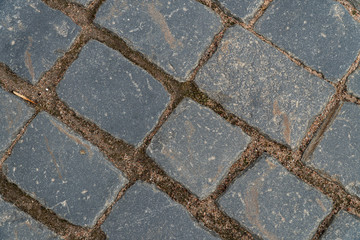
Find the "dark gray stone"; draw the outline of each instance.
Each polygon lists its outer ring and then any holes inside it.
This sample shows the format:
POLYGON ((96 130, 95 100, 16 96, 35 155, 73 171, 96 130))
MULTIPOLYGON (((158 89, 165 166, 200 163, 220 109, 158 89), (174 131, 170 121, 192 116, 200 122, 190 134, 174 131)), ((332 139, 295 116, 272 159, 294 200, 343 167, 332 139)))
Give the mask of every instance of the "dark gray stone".
POLYGON ((347 0, 351 3, 352 3, 355 8, 358 8, 356 9, 360 11, 360 0, 347 0))
POLYGON ((222 26, 219 17, 212 11, 196 1, 188 0, 181 1, 173 0, 149 0, 145 1, 141 0, 122 1, 116 0, 108 0, 101 6, 96 18, 96 22, 115 32, 126 41, 140 51, 146 54, 149 58, 171 74, 183 81, 184 79, 196 65, 202 54, 211 42, 214 35, 219 32, 222 26))
POLYGON ((255 30, 282 48, 290 52, 296 57, 303 61, 307 65, 323 73, 328 78, 333 81, 342 77, 350 66, 354 61, 360 48, 360 24, 352 18, 346 9, 340 4, 331 0, 320 0, 316 1, 308 0, 275 0, 260 19, 255 26, 255 30))
POLYGON ((116 204, 108 217, 103 224, 102 228, 105 232, 110 240, 117 240, 121 235, 121 239, 134 240, 141 239, 145 240, 162 239, 178 239, 176 240, 201 239, 206 240, 219 239, 200 227, 198 223, 194 222, 185 208, 173 201, 165 194, 148 184, 138 182, 132 186, 116 204))
POLYGON ((351 240, 360 239, 360 223, 359 218, 352 215, 344 211, 340 211, 322 237, 321 239, 324 240, 351 240))
POLYGON ((250 137, 244 134, 239 127, 233 126, 209 109, 200 105, 189 99, 185 99, 174 111, 155 136, 147 150, 148 154, 171 176, 182 183, 201 198, 205 197, 212 192, 220 181, 228 171, 231 165, 239 158, 241 153, 250 141, 250 137))
POLYGON ((220 206, 230 215, 263 239, 291 239, 296 240, 311 239, 321 221, 329 214, 332 208, 332 201, 313 188, 306 184, 290 173, 274 159, 265 155, 250 169, 238 178, 223 196, 219 200, 220 206))
POLYGON ((5 149, 9 147, 11 142, 15 139, 16 135, 20 129, 31 116, 35 111, 31 108, 23 101, 11 94, 6 92, 0 88, 0 153, 1 155, 5 149))
POLYGON ((46 240, 51 240, 60 239, 55 233, 51 231, 43 225, 39 223, 34 220, 28 215, 18 209, 14 206, 6 202, 0 197, 0 240, 12 240, 16 239, 27 240, 33 240, 37 239, 46 240))
POLYGON ((334 90, 332 86, 324 81, 312 75, 292 62, 285 56, 247 31, 237 26, 228 30, 218 50, 199 72, 195 80, 199 87, 209 94, 209 96, 221 103, 227 109, 276 140, 289 145, 293 148, 297 146, 304 136, 308 126, 316 115, 323 109, 334 90))
POLYGON ((243 20, 248 22, 254 15, 263 2, 263 0, 241 0, 240 4, 239 1, 233 0, 219 0, 219 2, 233 14, 238 17, 243 19, 243 20))
POLYGON ((169 100, 169 95, 158 81, 153 78, 148 73, 134 65, 117 52, 96 41, 90 41, 83 49, 79 57, 71 66, 60 83, 57 91, 60 97, 79 113, 90 119, 114 136, 123 139, 133 145, 139 145, 148 132, 153 128, 169 100))
POLYGON ((5 63, 16 73, 23 78, 29 80, 35 85, 42 73, 50 68, 54 64, 56 59, 65 52, 81 28, 79 27, 63 14, 48 7, 39 0, 14 0, 12 1, 0 1, 0 53, 0 61, 5 63))
POLYGON ((359 97, 360 97, 360 68, 358 68, 354 73, 349 76, 347 85, 348 89, 349 92, 359 97))
POLYGON ((354 194, 360 196, 360 167, 359 163, 360 159, 360 110, 360 106, 350 103, 345 103, 342 107, 338 115, 330 127, 324 134, 323 138, 315 150, 311 159, 310 165, 321 170, 325 171, 334 178, 340 180, 347 190, 354 194))
POLYGON ((75 134, 67 129, 64 125, 45 113, 40 113, 29 126, 25 134, 14 148, 12 155, 5 161, 3 170, 9 179, 17 184, 23 189, 47 207, 53 210, 60 216, 77 225, 92 226, 98 218, 114 199, 127 180, 123 177, 122 173, 109 163, 99 151, 98 149, 75 134))

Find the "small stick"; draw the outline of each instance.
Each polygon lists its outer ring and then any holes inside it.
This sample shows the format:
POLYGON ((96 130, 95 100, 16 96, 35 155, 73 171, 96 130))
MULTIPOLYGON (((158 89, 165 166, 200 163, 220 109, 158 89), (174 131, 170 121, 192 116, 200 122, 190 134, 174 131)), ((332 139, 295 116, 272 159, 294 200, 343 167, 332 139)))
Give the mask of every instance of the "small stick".
POLYGON ((13 91, 14 94, 19 97, 34 104, 36 104, 36 103, 23 95, 15 91, 13 91))

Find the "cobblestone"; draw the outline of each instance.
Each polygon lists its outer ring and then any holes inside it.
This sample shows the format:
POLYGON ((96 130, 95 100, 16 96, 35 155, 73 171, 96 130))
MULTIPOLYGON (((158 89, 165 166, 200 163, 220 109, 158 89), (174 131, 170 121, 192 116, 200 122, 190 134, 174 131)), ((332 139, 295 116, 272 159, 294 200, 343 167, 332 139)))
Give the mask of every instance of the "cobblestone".
POLYGON ((0 239, 67 239, 71 240, 140 239, 355 239, 359 238, 360 198, 359 184, 360 136, 359 116, 360 94, 360 16, 358 0, 281 0, 186 0, 182 1, 170 0, 69 0, 0 1, 0 239))
POLYGON ((322 239, 326 240, 339 239, 349 239, 347 240, 354 239, 359 239, 360 237, 360 220, 355 217, 343 211, 341 211, 335 218, 333 222, 330 226, 328 230, 324 235, 322 239))
POLYGON ((310 164, 318 169, 325 171, 334 178, 340 180, 351 193, 356 194, 360 197, 360 177, 359 173, 360 169, 358 164, 357 164, 360 158, 360 141, 356 141, 360 138, 360 109, 357 105, 349 103, 345 103, 342 107, 336 118, 329 128, 324 134, 323 138, 314 152, 310 164))
POLYGON ((275 0, 263 17, 258 21, 255 27, 256 31, 268 38, 276 44, 288 51, 308 65, 322 73, 328 78, 333 81, 342 77, 355 59, 357 55, 360 44, 358 40, 360 37, 360 23, 357 22, 347 13, 345 8, 340 4, 330 0, 323 0, 315 2, 310 0, 298 1, 294 1, 290 0, 282 1, 275 0))
POLYGON ((196 65, 202 54, 210 43, 213 37, 221 28, 221 23, 219 17, 195 1, 188 0, 182 1, 174 1, 176 0, 164 1, 124 1, 108 0, 100 9, 97 15, 96 22, 114 31, 124 38, 132 45, 144 53, 168 72, 176 77, 183 82, 185 78, 196 65))
POLYGON ((2 42, 0 49, 1 53, 0 57, 0 61, 6 63, 11 69, 22 77, 34 83, 36 83, 41 75, 53 65, 56 59, 64 53, 79 31, 81 29, 64 15, 48 7, 39 0, 30 0, 25 3, 21 0, 17 0, 10 2, 13 4, 7 4, 3 0, 0 4, 0 42, 2 42))
POLYGON ((161 129, 155 136, 147 151, 151 157, 167 171, 172 177, 181 182, 200 197, 205 197, 213 191, 227 172, 230 167, 237 159, 245 148, 250 139, 238 128, 232 126, 209 109, 202 107, 198 104, 190 100, 184 100, 175 110, 168 120, 161 129))
POLYGON ((316 230, 317 226, 324 217, 330 213, 332 205, 331 201, 323 195, 290 174, 274 159, 268 156, 262 156, 252 169, 250 169, 243 175, 232 185, 225 195, 221 197, 219 203, 229 215, 233 217, 264 239, 310 239, 316 230))
POLYGON ((319 113, 333 92, 333 88, 326 83, 297 66, 282 54, 239 27, 235 27, 228 31, 219 47, 218 51, 200 71, 195 80, 208 94, 243 119, 262 130, 271 137, 293 147, 297 146, 303 137, 310 120, 319 113), (308 88, 309 84, 313 88, 308 88))
POLYGON ((28 215, 19 210, 11 204, 6 202, 0 198, 0 238, 3 240, 7 240, 20 239, 27 240, 36 239, 51 240, 49 239, 56 240, 54 239, 61 240, 55 234, 43 225, 39 223, 34 220, 28 215))
POLYGON ((115 197, 117 193, 126 182, 120 171, 111 166, 97 149, 71 132, 61 123, 49 116, 45 113, 41 113, 31 124, 26 133, 21 140, 16 146, 11 156, 5 163, 3 168, 10 180, 18 184, 25 190, 58 214, 76 224, 88 226, 95 224, 95 220, 105 209, 115 197))
POLYGON ((19 130, 31 116, 35 112, 31 108, 27 106, 27 104, 23 102, 14 96, 0 89, 0 153, 2 153, 10 144, 19 130))
POLYGON ((208 240, 215 239, 219 239, 200 227, 198 223, 194 222, 184 208, 180 205, 174 202, 165 194, 145 183, 138 183, 132 186, 115 206, 112 212, 103 225, 104 230, 111 239, 118 239, 118 235, 126 239, 200 239, 208 240))
POLYGON ((60 97, 66 101, 73 108, 80 113, 91 119, 116 137, 121 138, 134 145, 138 145, 146 135, 154 126, 169 100, 169 96, 160 84, 144 71, 132 64, 117 52, 97 42, 94 41, 89 43, 85 46, 78 59, 69 69, 66 74, 57 91, 60 97))

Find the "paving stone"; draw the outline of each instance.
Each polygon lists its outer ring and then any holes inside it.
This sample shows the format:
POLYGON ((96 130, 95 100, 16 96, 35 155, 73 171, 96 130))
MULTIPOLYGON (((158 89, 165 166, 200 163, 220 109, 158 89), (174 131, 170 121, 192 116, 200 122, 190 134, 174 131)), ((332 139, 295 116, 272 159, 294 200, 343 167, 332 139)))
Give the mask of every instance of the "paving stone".
POLYGON ((208 108, 204 107, 189 99, 185 99, 175 110, 154 137, 147 150, 148 154, 171 176, 182 183, 197 195, 203 198, 215 190, 217 185, 228 171, 230 167, 239 157, 242 152, 250 141, 250 138, 242 132, 240 128, 233 126, 208 108))
POLYGON ((356 9, 357 7, 357 10, 360 10, 360 0, 349 0, 350 4, 351 2, 356 9))
POLYGON ((247 22, 255 15, 257 9, 260 7, 263 2, 263 0, 242 0, 240 5, 238 1, 230 0, 219 0, 219 2, 233 14, 238 17, 241 18, 247 22))
POLYGON ((95 20, 98 23, 116 33, 131 45, 148 56, 151 60, 159 65, 168 72, 183 81, 184 79, 196 65, 202 54, 210 44, 214 35, 219 32, 222 26, 219 17, 212 11, 196 1, 186 0, 182 1, 170 0, 149 0, 145 1, 141 0, 122 1, 116 0, 107 0, 101 7, 95 20))
POLYGON ((5 162, 4 171, 8 178, 17 184, 23 189, 47 207, 53 210, 60 216, 75 224, 86 226, 91 226, 95 223, 96 219, 114 199, 121 187, 128 181, 123 177, 122 173, 109 163, 99 151, 98 149, 75 134, 67 129, 64 125, 46 113, 40 113, 29 126, 26 133, 15 147, 12 154, 5 162))
POLYGON ((321 239, 324 240, 335 240, 333 239, 340 240, 349 240, 360 239, 360 223, 359 218, 356 217, 344 211, 340 211, 322 237, 321 239))
POLYGON ((169 95, 158 81, 153 78, 146 72, 140 68, 134 65, 117 52, 96 41, 90 41, 83 49, 79 57, 71 66, 60 83, 57 91, 60 97, 79 113, 90 119, 114 136, 122 139, 134 145, 139 145, 148 132, 153 128, 170 99, 169 95))
POLYGON ((61 56, 75 38, 81 27, 79 27, 63 14, 48 7, 39 0, 14 0, 12 1, 0 1, 0 42, 2 43, 0 46, 0 61, 5 63, 16 73, 20 76, 31 81, 34 85, 44 71, 48 70, 54 64, 56 59, 61 56))
POLYGON ((347 85, 348 89, 349 92, 354 94, 360 97, 360 69, 359 67, 354 73, 349 76, 347 85))
POLYGON ((239 26, 229 29, 220 45, 218 50, 199 72, 195 80, 199 87, 209 94, 209 96, 221 103, 224 107, 252 125, 259 128, 272 138, 295 148, 304 136, 308 126, 325 105, 334 90, 328 83, 312 75, 292 62, 284 55, 260 40, 250 33, 239 26))
POLYGON ((4 90, 0 89, 0 154, 2 154, 14 139, 15 139, 16 135, 20 129, 31 116, 34 112, 34 110, 21 100, 13 95, 4 91, 4 90))
POLYGON ((275 0, 260 19, 255 26, 255 30, 282 48, 290 52, 302 61, 307 65, 323 73, 329 79, 333 81, 342 77, 350 66, 354 61, 360 48, 360 24, 353 19, 345 8, 341 4, 331 0, 321 0, 317 1, 307 0, 275 0))
POLYGON ((199 224, 192 220, 186 209, 172 200, 165 194, 146 183, 137 182, 134 186, 132 186, 116 204, 108 217, 103 224, 102 228, 105 232, 110 240, 117 240, 121 235, 121 239, 141 239, 145 240, 160 239, 176 239, 180 240, 197 239, 211 240, 219 239, 200 227, 199 224))
POLYGON ((273 158, 266 155, 260 158, 251 169, 247 171, 236 180, 219 200, 220 206, 232 217, 248 228, 263 239, 310 239, 316 231, 318 224, 330 213, 332 206, 331 200, 290 173, 273 158))
POLYGON ((5 240, 12 240, 17 239, 26 240, 43 239, 41 240, 59 239, 54 232, 51 231, 43 225, 39 223, 34 220, 28 215, 21 211, 11 204, 6 202, 0 197, 0 239, 5 240))
POLYGON ((347 190, 353 194, 360 196, 360 168, 359 164, 360 156, 360 107, 357 105, 350 103, 345 103, 342 107, 338 115, 330 127, 324 134, 324 136, 312 155, 310 165, 326 172, 334 178, 340 180, 347 190))

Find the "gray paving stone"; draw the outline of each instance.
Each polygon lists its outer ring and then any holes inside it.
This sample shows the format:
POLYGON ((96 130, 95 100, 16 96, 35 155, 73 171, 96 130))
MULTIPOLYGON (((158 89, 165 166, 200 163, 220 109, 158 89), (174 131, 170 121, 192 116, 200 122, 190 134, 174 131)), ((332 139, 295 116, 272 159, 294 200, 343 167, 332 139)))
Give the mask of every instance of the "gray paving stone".
POLYGON ((293 54, 307 65, 323 73, 328 78, 333 81, 342 77, 355 59, 360 47, 360 23, 356 22, 342 5, 332 0, 321 0, 317 1, 307 0, 275 0, 266 12, 259 20, 255 26, 255 30, 269 39, 277 45, 293 54))
POLYGON ((81 28, 79 27, 63 14, 48 7, 39 0, 15 0, 11 1, 0 1, 0 53, 0 61, 5 63, 16 73, 22 77, 29 80, 35 84, 43 72, 50 68, 69 46, 81 28))
POLYGON ((96 18, 96 22, 115 32, 126 41, 140 51, 146 54, 151 60, 155 62, 168 72, 183 81, 184 79, 196 65, 202 54, 211 42, 214 35, 219 32, 222 26, 219 17, 212 11, 196 1, 186 0, 182 1, 170 0, 149 0, 145 1, 139 0, 124 1, 114 0, 108 0, 101 7, 96 18))
POLYGON ((244 134, 241 129, 230 124, 209 109, 200 105, 189 99, 185 99, 176 109, 154 137, 147 150, 148 154, 170 175, 182 183, 201 198, 205 197, 212 192, 220 181, 228 171, 230 167, 239 157, 242 152, 250 141, 250 137, 244 134))
POLYGON ((332 206, 331 200, 290 173, 274 159, 266 155, 261 157, 255 165, 238 178, 229 189, 219 200, 220 206, 230 215, 263 239, 310 239, 315 232, 319 223, 330 213, 332 206))
POLYGON ((292 62, 284 55, 260 40, 250 33, 239 26, 229 29, 220 45, 218 50, 199 72, 195 79, 196 83, 214 99, 221 103, 227 109, 276 140, 294 147, 298 145, 305 133, 309 124, 325 105, 334 90, 328 83, 312 75, 292 62))
POLYGON ((45 240, 56 239, 60 239, 55 233, 51 231, 43 225, 39 223, 34 220, 28 215, 21 211, 11 204, 6 202, 0 197, 0 240, 12 240, 16 239, 27 240, 33 240, 40 239, 45 240))
POLYGON ((170 199, 167 195, 148 184, 138 182, 129 189, 121 199, 117 202, 109 216, 105 221, 102 227, 110 240, 125 239, 134 240, 141 239, 145 240, 162 239, 175 239, 180 240, 197 239, 211 240, 219 239, 200 227, 199 224, 192 220, 188 212, 180 205, 170 199))
POLYGON ((219 2, 233 14, 238 17, 241 18, 247 22, 253 17, 256 12, 256 10, 260 7, 263 2, 263 0, 241 0, 241 2, 239 5, 239 1, 229 0, 219 0, 219 2))
POLYGON ((334 220, 321 239, 324 240, 351 240, 360 239, 360 222, 358 218, 344 211, 340 211, 340 213, 336 216, 334 220))
POLYGON ((354 194, 360 196, 360 168, 359 164, 360 156, 360 107, 357 105, 350 103, 345 103, 342 107, 338 115, 330 127, 324 134, 323 138, 315 150, 311 159, 310 165, 318 169, 325 171, 333 177, 341 181, 347 190, 354 194))
POLYGON ((67 129, 64 125, 46 113, 40 113, 29 126, 26 133, 15 147, 12 154, 5 162, 4 171, 8 178, 49 208, 54 210, 57 214, 75 224, 86 226, 91 226, 95 223, 96 219, 114 199, 121 187, 128 181, 123 177, 122 173, 109 163, 99 151, 98 149, 75 134, 67 129))
POLYGON ((83 49, 79 57, 71 66, 60 83, 57 91, 60 97, 79 113, 85 116, 116 137, 120 138, 134 145, 141 144, 142 140, 146 135, 155 125, 170 99, 169 95, 158 81, 153 78, 146 72, 140 68, 134 65, 117 52, 96 41, 90 41, 83 49))
POLYGON ((11 94, 6 92, 0 88, 0 155, 6 150, 6 148, 10 146, 11 141, 15 139, 15 137, 19 130, 31 116, 35 111, 31 108, 23 101, 11 94))
POLYGON ((354 73, 349 76, 347 85, 348 89, 349 92, 354 94, 360 97, 360 68, 358 68, 354 73))
POLYGON ((350 4, 351 2, 356 9, 357 7, 357 10, 360 10, 360 0, 349 0, 350 4))

